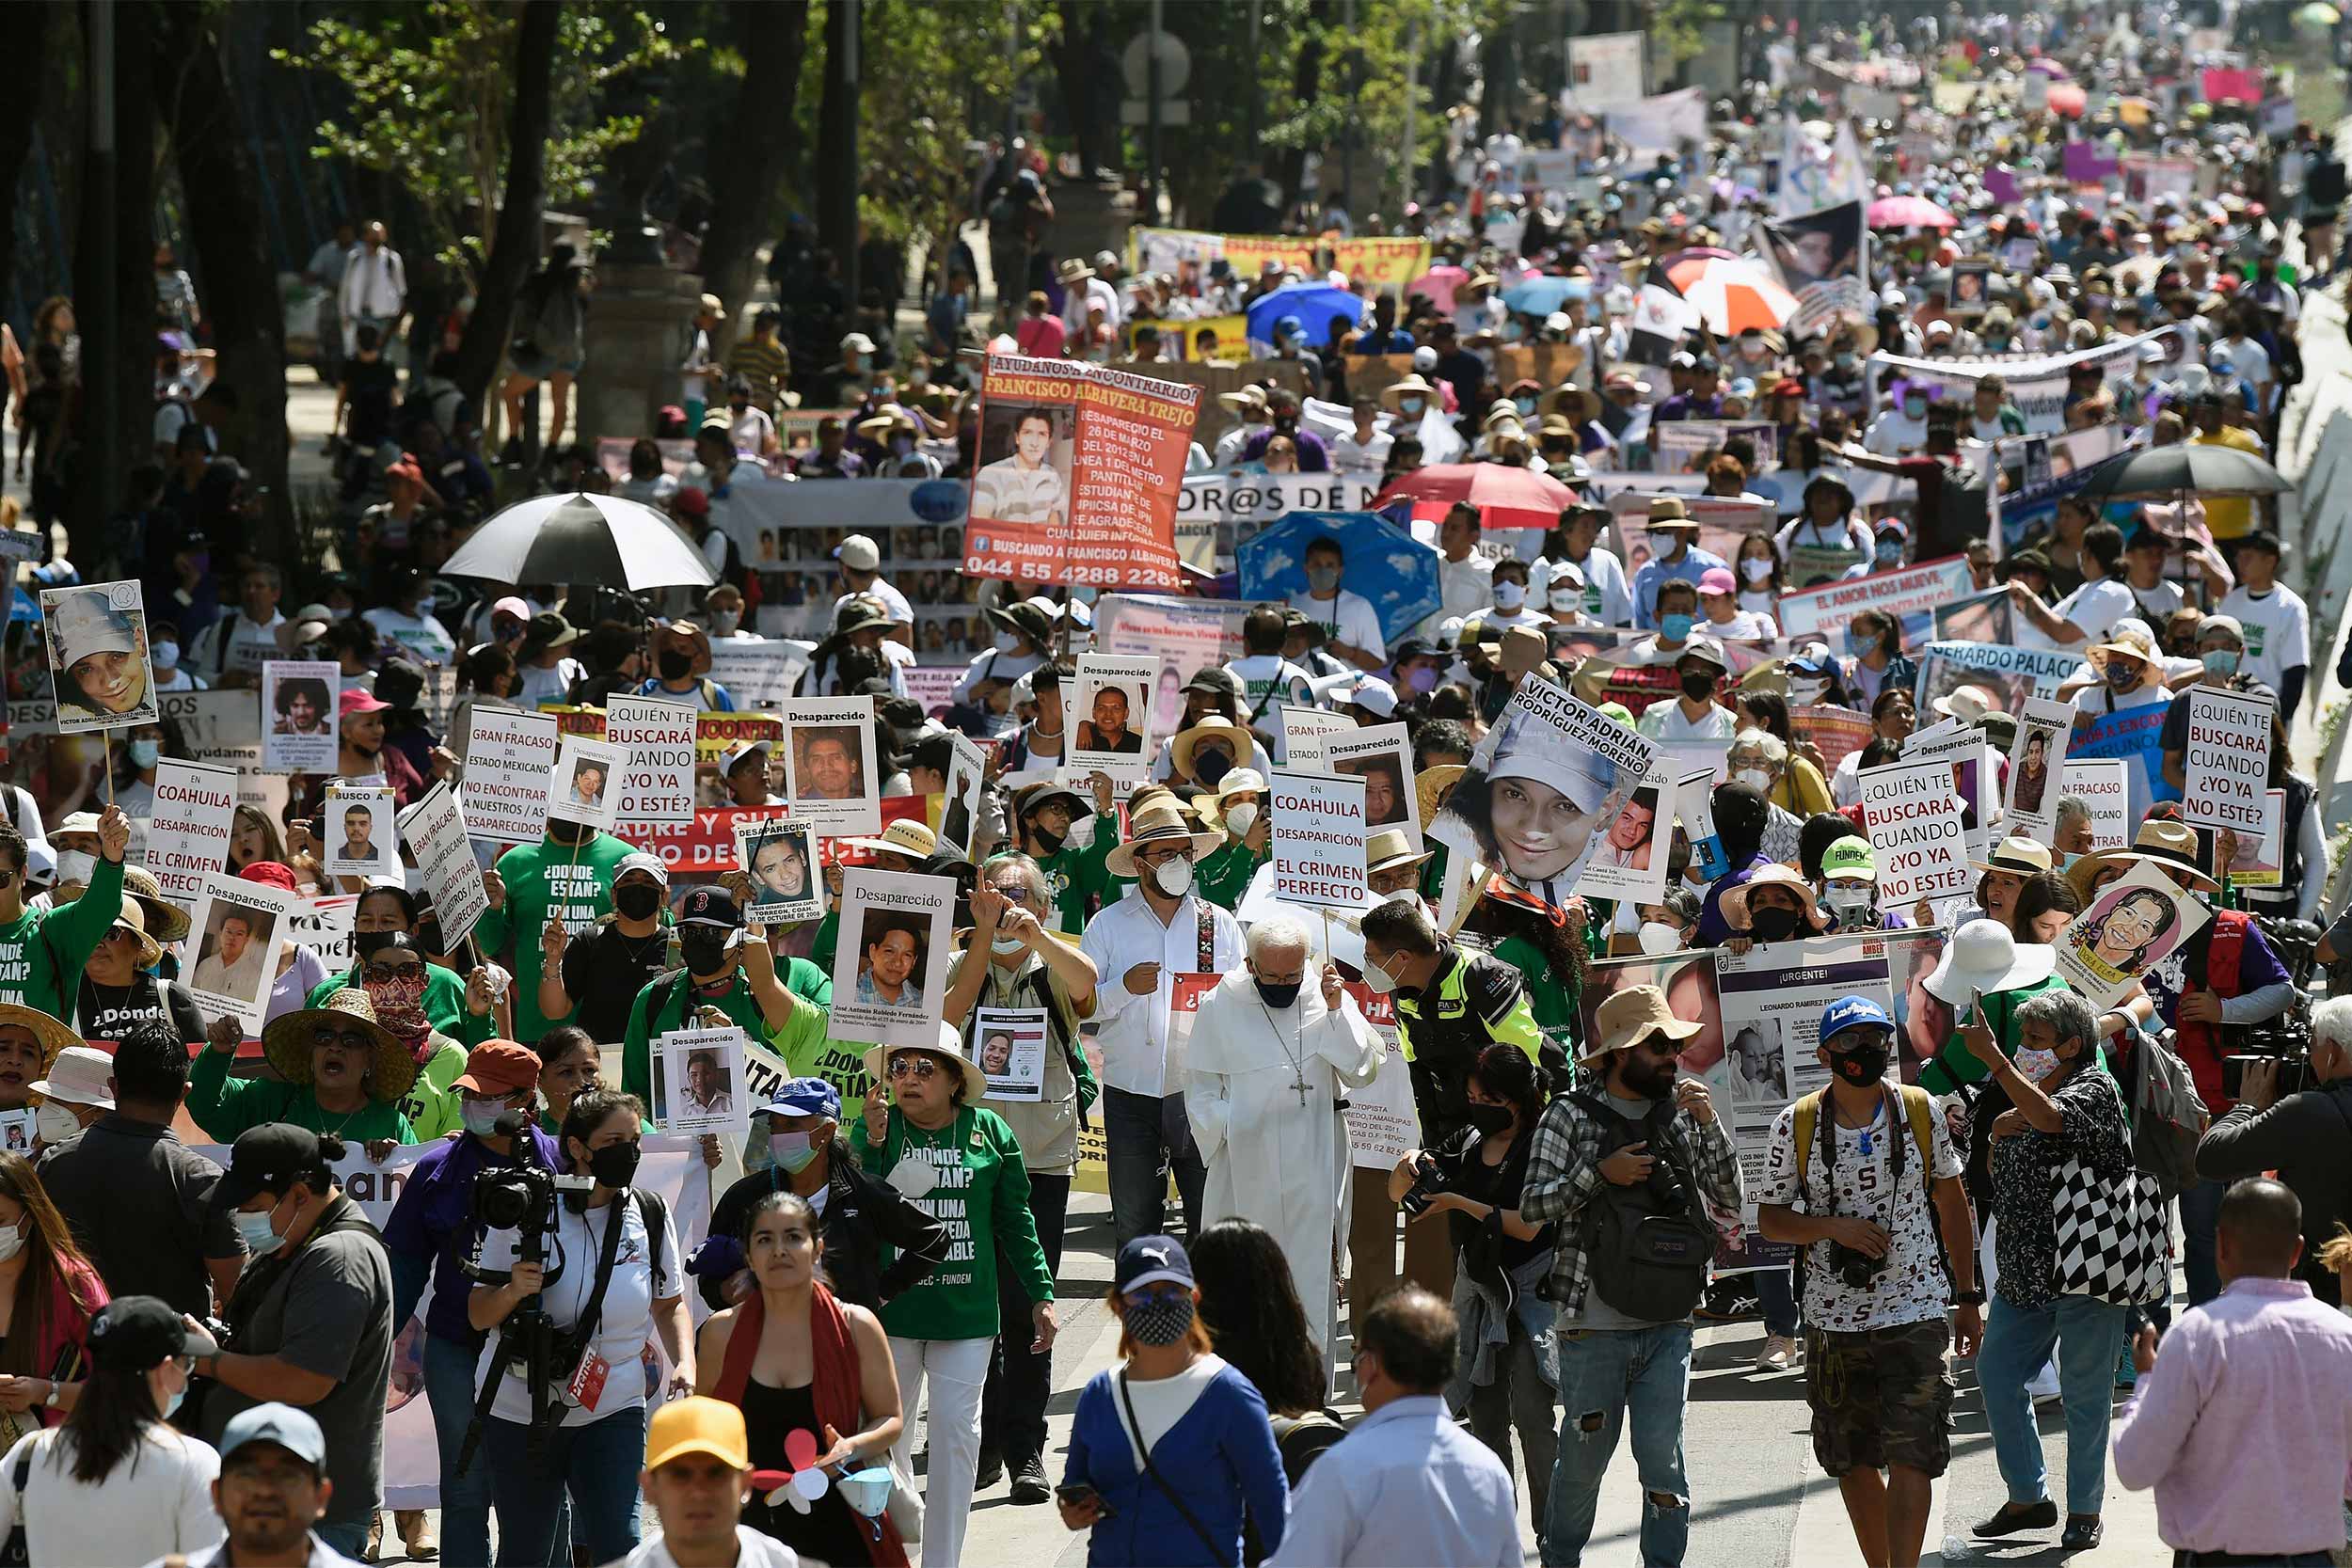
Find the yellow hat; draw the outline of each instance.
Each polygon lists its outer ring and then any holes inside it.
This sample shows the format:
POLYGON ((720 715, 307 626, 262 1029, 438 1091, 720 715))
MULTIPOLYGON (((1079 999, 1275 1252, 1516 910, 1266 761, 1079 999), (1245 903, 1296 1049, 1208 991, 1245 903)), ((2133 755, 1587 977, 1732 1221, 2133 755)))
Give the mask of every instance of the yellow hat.
POLYGON ((645 1466, 655 1470, 676 1459, 695 1453, 710 1455, 739 1470, 750 1470, 746 1424, 739 1406, 712 1398, 693 1396, 661 1405, 653 1412, 647 1429, 645 1466))

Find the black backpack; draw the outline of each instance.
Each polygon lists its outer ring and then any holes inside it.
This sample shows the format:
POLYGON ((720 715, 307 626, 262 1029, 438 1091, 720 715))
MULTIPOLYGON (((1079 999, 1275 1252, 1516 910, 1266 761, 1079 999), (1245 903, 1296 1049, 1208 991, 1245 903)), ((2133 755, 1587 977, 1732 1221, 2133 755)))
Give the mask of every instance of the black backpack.
MULTIPOLYGON (((1675 1169, 1684 1193, 1678 1203, 1660 1195, 1656 1179, 1625 1186, 1604 1180, 1589 1207, 1583 1242, 1591 1269, 1591 1288, 1605 1303, 1628 1316, 1650 1323, 1677 1323, 1690 1315, 1706 1290, 1717 1238, 1691 1189, 1690 1173, 1675 1169)), ((1570 1098, 1603 1129, 1596 1164, 1629 1145, 1645 1141, 1661 1170, 1673 1169, 1665 1135, 1677 1110, 1671 1101, 1661 1102, 1642 1123, 1629 1122, 1588 1092, 1580 1091, 1570 1098)))

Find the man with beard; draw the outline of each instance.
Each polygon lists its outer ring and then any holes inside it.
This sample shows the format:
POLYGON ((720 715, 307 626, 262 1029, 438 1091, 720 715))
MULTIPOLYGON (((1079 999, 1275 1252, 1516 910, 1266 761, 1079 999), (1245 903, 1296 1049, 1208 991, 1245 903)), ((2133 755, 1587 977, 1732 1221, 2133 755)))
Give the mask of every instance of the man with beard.
POLYGON ((211 1550, 158 1562, 183 1562, 190 1568, 241 1568, 245 1565, 275 1563, 306 1564, 310 1568, 338 1568, 352 1561, 318 1538, 313 1528, 326 1513, 334 1488, 326 1472, 327 1445, 319 1424, 305 1412, 282 1403, 265 1403, 242 1412, 224 1428, 219 1444, 219 1474, 212 1487, 213 1500, 226 1531, 226 1539, 211 1550))

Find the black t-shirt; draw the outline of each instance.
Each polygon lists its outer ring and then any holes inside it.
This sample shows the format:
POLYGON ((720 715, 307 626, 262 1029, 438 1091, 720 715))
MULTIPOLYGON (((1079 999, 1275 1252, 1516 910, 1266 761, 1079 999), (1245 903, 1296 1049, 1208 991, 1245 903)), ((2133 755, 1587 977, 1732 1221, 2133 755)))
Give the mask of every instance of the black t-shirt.
POLYGON ((587 1030, 600 1043, 618 1042, 624 1037, 636 995, 667 966, 668 932, 664 927, 648 936, 632 938, 620 934, 614 922, 607 920, 588 938, 572 942, 564 952, 562 977, 565 993, 573 999, 574 1008, 568 1022, 587 1030))
POLYGON ((350 408, 348 436, 354 445, 364 449, 378 446, 389 435, 398 384, 396 369, 386 359, 365 361, 355 358, 345 366, 344 377, 350 408))
MULTIPOLYGON (((1504 1211, 1518 1208, 1529 1159, 1531 1138, 1525 1133, 1516 1139, 1499 1164, 1488 1165, 1477 1151, 1485 1137, 1474 1128, 1467 1128, 1433 1153, 1443 1176, 1443 1189, 1504 1211)), ((1547 1224, 1534 1240, 1520 1241, 1503 1233, 1498 1259, 1505 1272, 1516 1271, 1536 1255, 1549 1253, 1554 1245, 1554 1227, 1547 1224)), ((1455 1211, 1447 1216, 1455 1246, 1465 1248, 1483 1241, 1484 1225, 1455 1211)))
POLYGON ((84 975, 78 984, 75 1014, 83 1038, 95 1041, 119 1041, 129 1025, 151 1019, 173 1023, 183 1042, 192 1044, 205 1040, 205 1025, 189 991, 183 986, 142 973, 127 987, 104 986, 84 975))
POLYGON ((142 1293, 160 1297, 176 1310, 201 1317, 213 1310, 205 1259, 239 1258, 243 1250, 228 1210, 212 1203, 221 1166, 182 1145, 168 1129, 110 1112, 79 1134, 43 1151, 37 1168, 42 1183, 114 1297, 142 1293))

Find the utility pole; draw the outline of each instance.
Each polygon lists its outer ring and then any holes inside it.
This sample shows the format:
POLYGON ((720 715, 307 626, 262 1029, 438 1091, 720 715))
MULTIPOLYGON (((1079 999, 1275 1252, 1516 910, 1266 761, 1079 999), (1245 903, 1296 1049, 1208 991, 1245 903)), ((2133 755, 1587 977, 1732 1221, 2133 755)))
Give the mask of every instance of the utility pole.
MULTIPOLYGON (((120 450, 122 368, 126 360, 119 293, 112 283, 120 271, 118 188, 119 145, 116 121, 116 16, 112 0, 99 0, 84 9, 90 52, 90 136, 85 200, 95 205, 94 240, 99 261, 89 275, 104 282, 85 304, 88 333, 83 359, 85 380, 93 395, 92 447, 88 456, 98 475, 119 476, 124 471, 127 454, 120 450)), ((101 516, 88 516, 68 530, 76 541, 96 535, 101 516)), ((85 497, 100 494, 95 488, 84 487, 85 497)))

